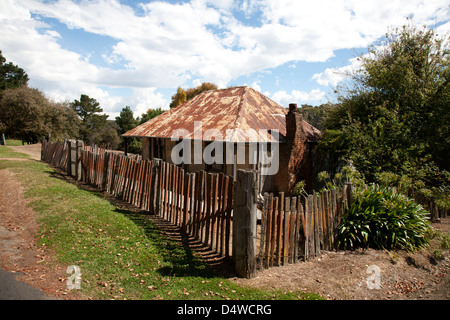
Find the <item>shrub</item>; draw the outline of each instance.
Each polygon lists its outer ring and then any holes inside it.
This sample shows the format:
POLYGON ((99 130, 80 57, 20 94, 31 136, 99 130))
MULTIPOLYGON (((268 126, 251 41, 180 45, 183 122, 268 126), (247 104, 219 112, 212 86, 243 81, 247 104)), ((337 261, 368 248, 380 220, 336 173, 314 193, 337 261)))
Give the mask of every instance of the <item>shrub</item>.
POLYGON ((412 250, 426 246, 429 243, 426 234, 430 226, 428 220, 429 213, 420 205, 416 203, 411 199, 388 188, 372 185, 357 195, 352 205, 344 214, 339 230, 339 246, 345 249, 361 247, 366 248, 370 247, 377 249, 403 249, 412 250))
POLYGON ((301 181, 295 184, 292 194, 295 196, 301 196, 299 195, 305 196, 307 197, 308 195, 305 189, 306 184, 304 180, 301 181))

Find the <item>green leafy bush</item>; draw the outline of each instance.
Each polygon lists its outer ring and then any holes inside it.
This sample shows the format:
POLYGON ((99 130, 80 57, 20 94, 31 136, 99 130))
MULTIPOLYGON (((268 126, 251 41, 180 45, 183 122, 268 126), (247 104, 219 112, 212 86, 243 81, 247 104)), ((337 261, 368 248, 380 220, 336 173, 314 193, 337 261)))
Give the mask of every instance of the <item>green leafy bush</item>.
POLYGON ((430 226, 428 219, 429 213, 420 205, 416 203, 411 199, 388 188, 372 185, 365 190, 358 193, 352 205, 344 214, 339 230, 339 246, 345 249, 362 247, 365 248, 371 247, 377 249, 403 249, 412 250, 426 246, 429 243, 426 234, 430 226))

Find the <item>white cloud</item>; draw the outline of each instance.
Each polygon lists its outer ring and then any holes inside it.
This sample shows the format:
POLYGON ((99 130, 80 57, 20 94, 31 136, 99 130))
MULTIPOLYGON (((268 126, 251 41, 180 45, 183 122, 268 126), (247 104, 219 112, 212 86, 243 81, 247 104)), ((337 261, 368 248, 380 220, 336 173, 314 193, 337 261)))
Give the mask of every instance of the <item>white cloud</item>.
POLYGON ((130 103, 135 106, 134 112, 134 116, 136 117, 140 116, 144 113, 146 113, 148 109, 164 108, 164 107, 168 106, 169 102, 165 100, 161 93, 157 93, 155 88, 137 88, 133 90, 133 98, 130 103))
POLYGON ((272 0, 261 1, 255 0, 259 5, 266 22, 261 28, 248 28, 243 30, 242 42, 250 43, 254 46, 263 48, 265 53, 274 54, 277 59, 291 59, 296 56, 298 60, 311 61, 324 61, 333 56, 333 50, 348 48, 366 47, 378 38, 384 35, 388 26, 400 26, 406 23, 406 18, 413 16, 413 22, 419 25, 432 25, 439 21, 449 20, 448 1, 444 0, 418 0, 414 1, 370 0, 366 1, 354 0, 329 0, 307 1, 288 0, 284 1, 272 0))
POLYGON ((436 28, 436 31, 438 35, 443 37, 444 36, 450 36, 450 22, 446 22, 448 23, 445 23, 436 28))
MULTIPOLYGON (((349 0, 286 1, 272 0, 194 0, 177 4, 159 1, 140 4, 139 13, 122 1, 114 0, 79 1, 65 0, 46 1, 34 0, 2 0, 0 15, 0 48, 5 56, 25 69, 31 78, 31 84, 39 87, 54 97, 70 99, 78 98, 80 93, 91 92, 98 95, 94 97, 105 102, 109 112, 116 112, 126 105, 135 106, 137 113, 142 113, 147 106, 155 106, 151 101, 162 103, 163 98, 155 88, 174 88, 195 82, 210 81, 223 88, 240 76, 271 69, 284 64, 300 61, 323 62, 332 57, 337 49, 365 47, 384 34, 388 26, 397 26, 406 23, 405 18, 413 15, 413 23, 430 25, 441 22, 447 22, 438 28, 443 31, 449 30, 448 0, 406 0, 402 1, 384 0, 371 1, 349 0), (49 23, 43 22, 45 18, 54 18, 69 28, 114 39, 114 45, 97 54, 103 58, 103 66, 96 65, 84 56, 60 45, 63 36, 49 23), (134 95, 124 98, 113 97, 108 91, 107 87, 131 88, 134 95)), ((285 102, 289 99, 304 101, 312 98, 319 100, 323 98, 323 92, 317 89, 309 92, 295 91, 278 91, 275 95, 285 102)), ((334 85, 342 79, 342 72, 348 70, 348 66, 334 69, 327 69, 312 78, 322 85, 334 85)), ((256 81, 252 86, 260 87, 256 81)))
POLYGON ((235 5, 235 1, 233 0, 204 0, 205 3, 220 9, 226 11, 224 12, 229 12, 235 5))
POLYGON ((62 48, 57 42, 60 34, 53 30, 45 30, 42 34, 38 31, 49 27, 38 20, 33 19, 28 11, 11 0, 7 0, 2 5, 2 9, 0 15, 0 24, 2 32, 0 39, 0 48, 5 51, 2 53, 10 60, 22 67, 26 70, 31 80, 31 85, 41 86, 50 83, 56 87, 66 87, 70 84, 86 83, 86 79, 96 78, 101 69, 86 62, 83 57, 76 53, 62 48))
POLYGON ((262 81, 259 80, 257 80, 255 81, 249 86, 256 90, 260 92, 262 91, 260 85, 258 84, 262 81))
POLYGON ((161 2, 152 2, 140 5, 145 14, 136 16, 132 8, 117 1, 107 0, 72 2, 68 0, 60 0, 50 5, 32 0, 28 0, 29 8, 46 16, 54 17, 71 27, 117 39, 118 43, 113 48, 113 55, 129 62, 125 71, 106 72, 98 81, 109 80, 109 84, 136 86, 136 82, 141 82, 141 86, 175 87, 189 81, 188 72, 202 79, 216 82, 225 85, 233 78, 267 68, 273 68, 292 60, 325 61, 333 56, 333 50, 366 46, 384 33, 387 25, 404 23, 407 16, 419 9, 422 13, 414 15, 418 22, 429 22, 430 16, 443 16, 436 1, 426 6, 420 1, 367 1, 299 1, 249 0, 240 2, 208 0, 177 4, 161 2), (237 7, 249 16, 259 11, 264 18, 261 26, 249 26, 231 16, 231 10, 237 7), (211 27, 221 28, 224 38, 213 34, 211 27), (230 41, 238 46, 230 48, 230 41), (131 78, 130 85, 125 82, 131 78))
POLYGON ((318 84, 325 86, 329 86, 336 87, 337 84, 350 77, 357 71, 361 68, 361 63, 358 58, 354 58, 349 60, 350 64, 342 67, 336 68, 326 68, 323 72, 314 74, 312 77, 312 80, 316 80, 318 84))
POLYGON ((271 98, 282 106, 287 107, 291 103, 295 103, 300 104, 309 102, 313 101, 320 102, 325 96, 327 94, 319 89, 314 89, 309 92, 306 92, 298 90, 293 90, 289 93, 283 90, 278 91, 271 95, 271 98))

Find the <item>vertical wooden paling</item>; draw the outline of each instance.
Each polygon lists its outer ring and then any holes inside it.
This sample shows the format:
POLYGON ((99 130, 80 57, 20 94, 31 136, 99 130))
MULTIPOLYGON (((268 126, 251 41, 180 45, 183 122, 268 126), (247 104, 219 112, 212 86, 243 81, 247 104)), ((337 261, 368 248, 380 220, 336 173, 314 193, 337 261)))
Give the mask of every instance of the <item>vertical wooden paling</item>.
POLYGON ((211 206, 212 204, 211 213, 211 249, 217 251, 217 230, 216 230, 218 222, 217 211, 217 207, 218 185, 218 174, 213 174, 212 180, 213 179, 212 197, 212 201, 211 206))
POLYGON ((266 243, 265 244, 266 235, 267 215, 267 209, 269 198, 269 197, 268 192, 264 193, 264 199, 262 211, 261 216, 261 226, 260 237, 259 258, 259 267, 261 270, 264 266, 264 258, 266 243))
POLYGON ((288 262, 293 264, 294 260, 294 256, 296 253, 296 246, 298 242, 297 237, 296 228, 297 230, 297 212, 296 207, 297 201, 296 203, 297 198, 292 196, 291 200, 290 209, 290 220, 289 225, 290 223, 289 232, 290 236, 289 237, 289 243, 288 262))
POLYGON ((220 215, 221 207, 221 188, 223 187, 223 183, 222 174, 217 174, 216 177, 215 199, 214 211, 215 221, 215 252, 218 253, 220 252, 220 240, 221 220, 221 213, 220 215))
POLYGON ((272 234, 273 230, 272 226, 273 222, 273 215, 274 217, 273 211, 274 197, 272 193, 271 193, 268 198, 266 219, 267 223, 266 224, 266 230, 264 254, 264 259, 263 264, 266 269, 270 266, 270 262, 272 249, 272 234))
POLYGON ((273 211, 272 222, 271 243, 271 248, 270 256, 269 265, 271 268, 274 264, 275 259, 276 261, 276 255, 275 257, 276 250, 277 230, 277 224, 279 212, 279 206, 278 208, 279 202, 279 198, 275 196, 274 200, 273 211))
POLYGON ((226 237, 225 235, 226 243, 225 247, 226 251, 226 257, 230 257, 232 255, 232 251, 230 251, 230 247, 231 245, 230 243, 232 235, 231 224, 231 214, 233 207, 233 200, 234 196, 233 192, 234 188, 234 179, 230 177, 227 176, 227 180, 229 181, 228 186, 226 212, 226 237))
POLYGON ((276 260, 277 266, 281 266, 282 248, 283 227, 284 209, 284 192, 280 192, 279 210, 277 220, 277 246, 276 251, 277 255, 276 256, 276 260))
POLYGON ((223 256, 225 255, 225 251, 226 221, 226 205, 227 195, 228 181, 225 175, 223 173, 221 176, 222 178, 221 197, 220 206, 221 204, 220 212, 221 220, 220 229, 221 236, 220 243, 221 241, 220 251, 220 255, 223 256))
POLYGON ((282 263, 283 265, 287 265, 288 261, 289 243, 289 236, 290 224, 289 226, 290 218, 290 198, 286 196, 284 203, 284 209, 282 231, 282 247, 283 245, 282 254, 282 263))
POLYGON ((187 172, 184 176, 184 183, 183 198, 184 202, 183 207, 183 217, 182 228, 184 232, 188 233, 188 222, 190 202, 191 192, 191 181, 192 175, 188 173, 187 172))

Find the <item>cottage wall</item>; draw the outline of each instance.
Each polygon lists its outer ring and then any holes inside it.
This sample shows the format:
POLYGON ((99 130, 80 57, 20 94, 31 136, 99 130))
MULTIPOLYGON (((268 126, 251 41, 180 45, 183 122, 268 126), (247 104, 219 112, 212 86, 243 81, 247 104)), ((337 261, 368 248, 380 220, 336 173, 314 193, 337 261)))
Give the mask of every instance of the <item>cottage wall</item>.
MULTIPOLYGON (((188 172, 197 172, 202 170, 209 171, 223 172, 227 175, 234 177, 239 169, 260 169, 258 164, 249 163, 249 153, 253 150, 249 146, 249 144, 243 144, 239 147, 241 152, 245 152, 245 163, 237 163, 237 158, 236 153, 237 147, 235 144, 232 150, 234 155, 230 158, 235 160, 236 165, 227 162, 226 156, 223 161, 224 165, 217 164, 207 165, 202 157, 202 163, 195 163, 194 155, 200 153, 203 155, 207 142, 203 141, 202 142, 190 140, 191 146, 191 162, 186 164, 181 164, 181 167, 188 172), (201 147, 200 151, 195 149, 197 147, 201 147)), ((142 155, 143 159, 147 159, 160 158, 166 162, 173 163, 171 155, 173 149, 179 141, 171 141, 171 139, 167 139, 150 137, 144 137, 142 141, 142 155), (160 147, 159 151, 155 151, 160 147)), ((272 180, 273 180, 272 176, 263 176, 259 183, 261 192, 267 191, 272 192, 271 188, 273 184, 272 180)), ((224 145, 223 151, 226 155, 227 149, 224 145)))
POLYGON ((151 146, 150 142, 151 138, 147 137, 143 137, 142 140, 142 157, 144 160, 147 159, 151 159, 151 146))
MULTIPOLYGON (((305 180, 307 189, 312 189, 312 144, 307 141, 305 133, 303 129, 303 117, 297 109, 295 105, 290 105, 289 111, 286 115, 286 125, 287 131, 284 143, 279 143, 279 155, 278 159, 279 163, 278 172, 274 175, 260 176, 259 185, 260 192, 284 192, 288 195, 298 181, 305 180)), ((144 137, 142 141, 143 145, 142 153, 143 159, 152 159, 156 157, 162 158, 166 162, 173 163, 171 155, 173 149, 178 142, 168 139, 144 137)), ((202 156, 202 163, 198 164, 194 163, 194 155, 199 152, 195 148, 195 144, 200 145, 202 155, 206 146, 206 141, 197 142, 191 141, 191 163, 181 165, 187 172, 196 172, 204 170, 218 169, 220 166, 215 165, 211 166, 207 166, 202 156)), ((222 168, 223 172, 230 176, 235 176, 238 169, 259 169, 259 164, 250 164, 249 159, 250 146, 246 143, 243 147, 245 151, 245 163, 238 164, 234 165, 225 163, 222 168)), ((233 157, 236 162, 236 156, 234 153, 233 157)), ((223 151, 226 152, 225 146, 223 151)))

